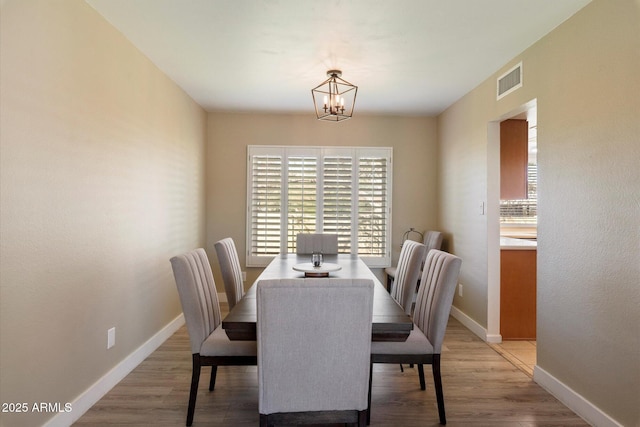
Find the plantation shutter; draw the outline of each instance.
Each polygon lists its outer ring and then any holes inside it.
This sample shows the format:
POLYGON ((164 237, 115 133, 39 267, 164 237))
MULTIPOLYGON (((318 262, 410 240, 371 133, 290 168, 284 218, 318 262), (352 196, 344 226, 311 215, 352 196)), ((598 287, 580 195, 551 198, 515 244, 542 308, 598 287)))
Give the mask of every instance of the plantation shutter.
POLYGON ((367 157, 359 159, 358 172, 358 255, 365 256, 381 257, 387 255, 387 219, 389 212, 387 193, 387 158, 381 157, 367 157))
POLYGON ((371 267, 386 267, 390 265, 392 164, 392 149, 383 147, 320 147, 255 145, 248 147, 247 178, 247 207, 246 264, 251 267, 266 266, 276 254, 296 252, 296 239, 298 234, 319 232, 338 234, 338 253, 358 254, 371 267))
POLYGON ((250 161, 251 181, 250 232, 251 237, 250 254, 256 256, 272 256, 280 253, 281 231, 282 172, 282 156, 260 155, 252 155, 250 161))
POLYGON ((326 156, 324 160, 323 189, 323 233, 338 234, 338 253, 351 253, 351 247, 353 199, 353 157, 340 157, 326 156))
POLYGON ((296 252, 296 238, 298 233, 316 233, 316 227, 317 178, 317 157, 297 156, 290 156, 287 161, 288 171, 288 175, 287 179, 288 187, 287 210, 288 210, 287 225, 287 246, 288 252, 296 252))

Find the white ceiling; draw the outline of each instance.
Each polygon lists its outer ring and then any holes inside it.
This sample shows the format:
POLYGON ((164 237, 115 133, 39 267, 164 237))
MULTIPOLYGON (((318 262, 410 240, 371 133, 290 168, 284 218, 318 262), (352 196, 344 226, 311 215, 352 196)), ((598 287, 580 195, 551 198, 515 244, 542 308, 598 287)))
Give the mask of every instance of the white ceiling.
MULTIPOLYGON (((311 89, 324 80, 328 69, 342 69, 343 78, 359 87, 355 112, 419 115, 435 115, 442 111, 502 67, 509 61, 587 4, 589 0, 283 0, 86 0, 199 104, 208 111, 312 112, 311 89)), ((527 68, 523 65, 525 86, 527 68)))

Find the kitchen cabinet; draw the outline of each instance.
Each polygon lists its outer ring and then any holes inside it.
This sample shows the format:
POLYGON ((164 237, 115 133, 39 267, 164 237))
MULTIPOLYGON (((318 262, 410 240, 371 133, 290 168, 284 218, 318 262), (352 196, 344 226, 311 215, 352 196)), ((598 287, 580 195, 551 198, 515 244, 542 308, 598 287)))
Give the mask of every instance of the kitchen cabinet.
POLYGON ((512 119, 500 122, 500 200, 516 200, 527 199, 527 177, 528 155, 528 120, 512 119))
POLYGON ((536 262, 537 250, 535 242, 519 239, 510 239, 502 238, 501 242, 500 295, 500 331, 503 340, 536 340, 536 262))

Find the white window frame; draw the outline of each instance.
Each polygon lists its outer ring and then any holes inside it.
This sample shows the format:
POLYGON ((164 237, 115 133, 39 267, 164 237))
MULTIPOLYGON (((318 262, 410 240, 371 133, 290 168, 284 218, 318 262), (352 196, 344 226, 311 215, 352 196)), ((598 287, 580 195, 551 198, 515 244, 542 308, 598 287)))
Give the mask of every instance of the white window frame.
POLYGON ((308 146, 282 146, 248 145, 247 150, 247 178, 246 263, 248 267, 262 267, 268 265, 275 255, 258 255, 252 253, 253 239, 252 232, 253 156, 281 156, 282 162, 281 182, 282 194, 280 204, 281 225, 280 232, 280 253, 288 253, 287 236, 288 201, 287 197, 288 157, 313 156, 317 157, 316 204, 316 232, 322 232, 323 222, 324 199, 323 194, 324 189, 323 180, 324 162, 326 157, 349 157, 353 159, 351 176, 352 180, 351 229, 357 232, 352 232, 350 241, 351 253, 358 253, 358 182, 359 160, 363 158, 386 158, 386 171, 385 202, 387 210, 386 214, 384 243, 384 254, 380 256, 361 256, 365 263, 371 268, 383 268, 391 265, 392 187, 392 179, 393 175, 392 162, 393 149, 389 147, 330 147, 308 146))

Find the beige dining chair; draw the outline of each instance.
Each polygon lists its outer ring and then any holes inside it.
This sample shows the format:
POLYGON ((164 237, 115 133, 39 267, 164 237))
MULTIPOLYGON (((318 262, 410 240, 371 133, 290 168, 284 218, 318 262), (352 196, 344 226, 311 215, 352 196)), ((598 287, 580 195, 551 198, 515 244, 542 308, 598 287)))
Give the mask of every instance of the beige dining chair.
POLYGON ((368 398, 374 282, 370 279, 353 279, 325 278, 321 279, 282 279, 260 280, 257 285, 257 325, 259 408, 261 426, 311 424, 356 423, 360 426, 365 426, 368 398))
POLYGON ((193 420, 200 374, 202 366, 211 366, 211 375, 209 385, 210 392, 214 389, 218 366, 229 365, 257 365, 257 350, 255 341, 230 341, 221 326, 221 315, 219 303, 212 273, 206 252, 201 247, 190 252, 170 258, 171 263, 190 339, 193 365, 190 393, 187 414, 186 425, 190 426, 193 420))
POLYGON ((338 238, 337 234, 315 233, 299 233, 296 237, 296 253, 300 255, 309 255, 315 252, 320 252, 324 254, 338 254, 338 238))
POLYGON ((242 275, 242 271, 236 248, 232 238, 226 238, 219 241, 214 244, 216 251, 220 267, 228 303, 229 311, 233 308, 237 302, 241 300, 245 293, 242 275))
MULTIPOLYGON (((429 251, 433 249, 441 250, 443 241, 443 236, 442 232, 438 231, 427 231, 424 235, 422 243, 426 246, 425 256, 425 260, 429 251)), ((397 267, 386 267, 385 271, 387 279, 387 289, 390 290, 391 286, 396 274, 397 267)), ((416 291, 417 293, 417 286, 416 291)))
MULTIPOLYGON (((419 289, 413 318, 414 328, 405 342, 373 342, 371 352, 371 363, 392 363, 417 364, 421 390, 426 390, 423 365, 431 363, 440 424, 446 424, 445 408, 440 366, 442 345, 444 337, 462 261, 459 257, 439 250, 431 250, 427 256, 421 279, 422 283, 419 289)), ((371 416, 371 384, 370 382, 369 405, 368 416, 371 416)))
POLYGON ((423 244, 414 241, 408 240, 403 245, 398 262, 397 273, 391 291, 391 295, 407 314, 411 314, 414 299, 415 285, 419 280, 423 259, 424 261, 425 247, 423 244))

